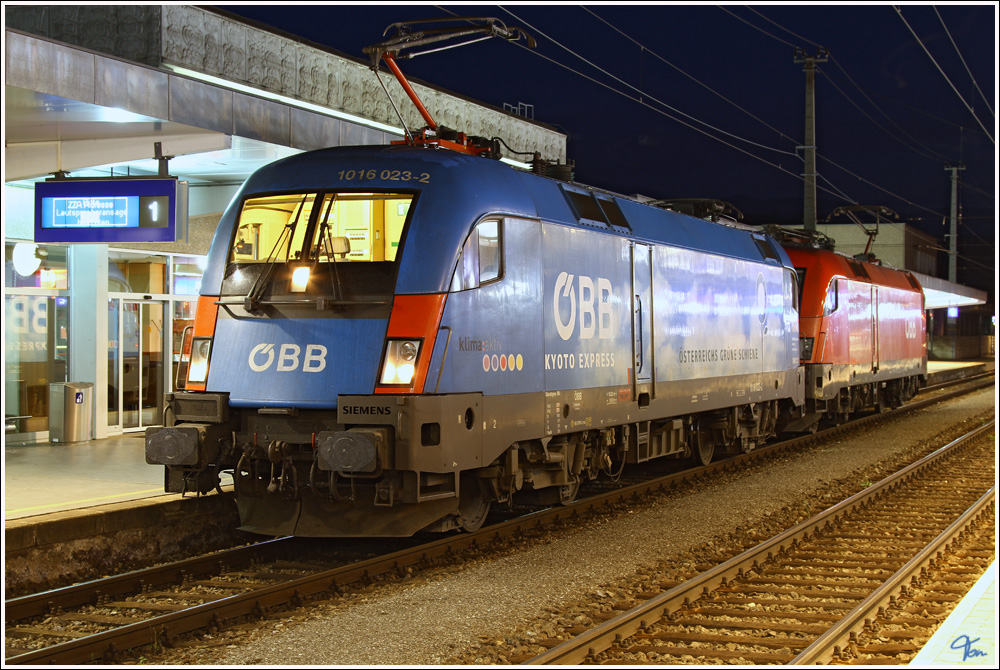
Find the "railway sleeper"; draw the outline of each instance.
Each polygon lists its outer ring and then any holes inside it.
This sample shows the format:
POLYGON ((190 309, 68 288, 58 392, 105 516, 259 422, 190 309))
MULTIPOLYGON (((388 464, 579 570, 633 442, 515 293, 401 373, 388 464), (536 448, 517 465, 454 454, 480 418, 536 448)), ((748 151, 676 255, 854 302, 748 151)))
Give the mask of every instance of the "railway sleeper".
POLYGON ((617 651, 621 653, 653 653, 665 656, 681 657, 690 656, 697 658, 702 658, 729 661, 742 661, 752 664, 770 664, 785 663, 793 657, 792 653, 787 654, 767 653, 751 651, 731 650, 702 647, 678 647, 651 645, 638 645, 627 648, 621 647, 611 647, 610 650, 617 651))
POLYGON ((772 649, 781 649, 785 648, 799 650, 806 648, 809 644, 809 640, 800 638, 780 637, 768 638, 753 636, 738 636, 723 634, 701 633, 693 633, 689 631, 661 632, 653 634, 637 634, 632 637, 636 639, 654 639, 664 642, 669 642, 682 644, 693 642, 724 645, 735 643, 741 645, 762 647, 772 649))

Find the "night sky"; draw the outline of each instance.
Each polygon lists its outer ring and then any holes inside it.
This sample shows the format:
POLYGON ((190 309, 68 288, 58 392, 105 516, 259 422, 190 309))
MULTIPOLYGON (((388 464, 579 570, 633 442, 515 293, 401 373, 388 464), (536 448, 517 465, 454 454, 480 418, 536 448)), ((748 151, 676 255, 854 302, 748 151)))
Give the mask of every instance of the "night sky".
MULTIPOLYGON (((992 292, 995 284, 997 12, 995 3, 939 5, 622 5, 385 5, 219 5, 215 7, 362 60, 364 47, 381 41, 388 25, 407 20, 461 16, 492 16, 535 37, 536 49, 496 39, 400 62, 406 76, 502 108, 504 104, 533 106, 534 118, 568 134, 567 150, 577 181, 617 192, 663 198, 697 197, 725 199, 742 212, 746 223, 802 224, 803 162, 805 75, 794 54, 815 56, 822 46, 828 53, 827 62, 816 64, 816 125, 819 181, 817 217, 821 223, 838 205, 882 205, 947 246, 951 190, 949 164, 965 164, 960 174, 959 282, 992 292)), ((947 276, 947 258, 941 254, 938 275, 947 276)))

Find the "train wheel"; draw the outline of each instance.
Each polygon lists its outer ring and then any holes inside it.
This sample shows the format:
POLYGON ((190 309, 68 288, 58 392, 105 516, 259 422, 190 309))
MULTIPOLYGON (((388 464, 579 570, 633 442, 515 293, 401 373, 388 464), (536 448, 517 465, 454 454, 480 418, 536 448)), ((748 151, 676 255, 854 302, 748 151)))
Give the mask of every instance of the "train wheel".
POLYGON ((692 424, 689 434, 690 436, 693 458, 697 464, 703 466, 708 465, 712 460, 714 456, 715 443, 711 432, 707 433, 702 433, 699 428, 699 424, 696 422, 692 424))
POLYGON ((459 511, 458 524, 461 529, 468 532, 472 532, 479 529, 483 524, 489 512, 492 501, 483 490, 476 479, 472 477, 461 477, 461 492, 459 504, 459 511))
POLYGON ((559 487, 559 504, 563 505, 567 505, 573 502, 577 497, 581 482, 581 478, 577 477, 569 484, 565 485, 559 487))
POLYGON ((698 443, 695 452, 695 458, 698 463, 703 466, 710 464, 713 458, 715 445, 713 440, 709 439, 705 439, 699 436, 697 440, 698 443))

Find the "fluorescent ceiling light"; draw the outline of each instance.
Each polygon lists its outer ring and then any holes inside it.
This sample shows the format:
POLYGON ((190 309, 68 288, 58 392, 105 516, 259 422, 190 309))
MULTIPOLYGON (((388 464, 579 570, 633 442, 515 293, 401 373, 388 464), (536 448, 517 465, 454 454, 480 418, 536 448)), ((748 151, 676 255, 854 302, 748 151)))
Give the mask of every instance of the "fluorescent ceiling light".
MULTIPOLYGON (((406 135, 402 128, 379 122, 338 110, 252 87, 232 81, 169 64, 163 64, 164 67, 180 75, 224 88, 256 96, 321 114, 379 130, 401 137, 406 135)), ((506 158, 500 158, 501 162, 523 170, 530 170, 530 164, 506 158)))
POLYGON ((403 129, 323 106, 241 84, 232 81, 169 64, 162 65, 180 75, 232 90, 237 91, 264 98, 331 117, 338 118, 400 136, 405 136, 403 129))
POLYGON ((130 123, 151 122, 156 120, 144 115, 140 115, 120 108, 104 107, 98 107, 98 121, 114 123, 130 123))

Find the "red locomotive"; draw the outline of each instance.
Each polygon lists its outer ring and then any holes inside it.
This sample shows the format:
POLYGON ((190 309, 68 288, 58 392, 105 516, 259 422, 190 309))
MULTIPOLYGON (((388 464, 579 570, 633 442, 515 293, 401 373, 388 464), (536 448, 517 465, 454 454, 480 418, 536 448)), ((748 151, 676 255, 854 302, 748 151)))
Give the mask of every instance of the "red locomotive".
POLYGON ((819 417, 840 423, 851 413, 865 408, 886 409, 896 407, 913 397, 926 380, 927 360, 924 300, 921 286, 911 273, 883 265, 868 253, 853 257, 834 252, 829 237, 784 231, 780 239, 798 273, 800 296, 800 358, 806 370, 806 414, 803 425, 819 417))

